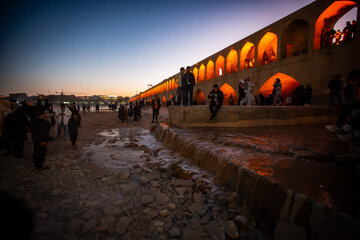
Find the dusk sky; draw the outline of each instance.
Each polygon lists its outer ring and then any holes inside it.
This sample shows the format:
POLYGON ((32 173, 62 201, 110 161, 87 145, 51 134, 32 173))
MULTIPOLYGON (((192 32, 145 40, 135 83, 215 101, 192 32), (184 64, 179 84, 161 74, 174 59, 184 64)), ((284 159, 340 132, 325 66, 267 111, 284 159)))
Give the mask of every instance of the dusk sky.
POLYGON ((65 93, 72 93, 79 95, 105 94, 110 95, 131 96, 146 89, 148 84, 155 84, 177 73, 180 67, 193 64, 232 44, 308 4, 314 0, 264 0, 248 1, 236 0, 214 1, 210 0, 184 1, 167 0, 163 1, 76 1, 28 1, 21 4, 1 6, 0 61, 0 94, 5 95, 17 92, 25 92, 31 95, 38 93, 51 94, 58 92, 63 88, 65 93))

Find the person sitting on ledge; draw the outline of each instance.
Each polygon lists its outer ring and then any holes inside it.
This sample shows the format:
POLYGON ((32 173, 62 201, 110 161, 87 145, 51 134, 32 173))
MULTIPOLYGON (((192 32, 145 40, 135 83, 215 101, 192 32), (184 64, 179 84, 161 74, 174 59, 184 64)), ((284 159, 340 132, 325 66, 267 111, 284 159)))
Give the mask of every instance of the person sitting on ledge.
POLYGON ((208 99, 210 99, 210 103, 209 106, 211 114, 210 120, 216 119, 215 118, 218 111, 221 107, 223 103, 224 97, 223 93, 219 88, 217 84, 213 84, 213 89, 208 96, 208 99))

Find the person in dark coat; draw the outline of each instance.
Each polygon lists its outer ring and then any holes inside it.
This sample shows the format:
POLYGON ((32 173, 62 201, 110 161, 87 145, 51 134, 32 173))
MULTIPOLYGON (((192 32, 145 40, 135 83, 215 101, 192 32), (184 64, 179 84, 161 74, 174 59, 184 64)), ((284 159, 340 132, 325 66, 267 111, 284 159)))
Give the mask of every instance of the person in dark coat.
POLYGON ((152 122, 153 124, 155 119, 156 123, 158 123, 158 118, 159 112, 160 106, 161 108, 160 101, 158 95, 155 95, 155 97, 152 101, 153 116, 151 124, 152 122))
POLYGON ((188 100, 190 94, 190 100, 189 104, 192 105, 193 105, 193 90, 195 83, 195 78, 194 74, 189 70, 192 69, 188 66, 186 69, 186 71, 182 78, 182 85, 184 94, 183 95, 183 105, 186 106, 188 105, 188 100))
POLYGON ((13 152, 15 158, 21 158, 23 157, 23 153, 24 143, 27 138, 27 130, 29 123, 23 106, 19 107, 17 106, 17 102, 14 100, 10 100, 11 104, 10 106, 11 112, 6 116, 5 121, 5 126, 6 130, 9 135, 10 144, 12 152, 13 152))
POLYGON ((75 146, 75 145, 77 141, 78 134, 79 120, 80 120, 79 115, 78 113, 73 113, 71 117, 68 122, 68 128, 69 136, 73 146, 75 146))
POLYGON ((36 169, 49 169, 47 168, 43 168, 43 163, 44 165, 45 158, 47 151, 47 147, 49 143, 50 138, 49 137, 50 124, 47 120, 46 122, 46 117, 45 112, 38 108, 35 112, 35 117, 30 126, 31 133, 34 146, 34 151, 33 155, 34 163, 36 169))
POLYGON ((210 120, 212 120, 215 118, 218 111, 221 107, 223 103, 224 97, 223 93, 219 88, 217 84, 213 84, 213 89, 208 96, 208 99, 210 99, 210 103, 209 106, 211 114, 210 120))
POLYGON ((332 77, 334 78, 329 82, 328 87, 330 90, 330 95, 331 105, 334 106, 335 106, 335 99, 337 99, 338 105, 340 105, 341 106, 343 102, 342 99, 341 92, 343 85, 341 78, 341 74, 336 74, 332 77))

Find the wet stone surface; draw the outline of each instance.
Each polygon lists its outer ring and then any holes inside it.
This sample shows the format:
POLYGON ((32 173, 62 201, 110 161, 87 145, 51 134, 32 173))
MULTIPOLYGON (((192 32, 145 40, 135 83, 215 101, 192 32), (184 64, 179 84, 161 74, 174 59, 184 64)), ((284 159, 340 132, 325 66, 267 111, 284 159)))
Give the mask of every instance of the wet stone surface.
POLYGON ((83 126, 79 130, 80 134, 78 148, 72 148, 68 139, 56 139, 49 148, 46 165, 51 169, 44 171, 37 171, 33 169, 31 157, 31 141, 26 142, 26 159, 15 160, 11 157, 1 158, 0 163, 3 167, 0 173, 0 189, 24 201, 34 214, 34 239, 41 239, 239 239, 268 239, 258 229, 253 217, 238 195, 216 182, 212 174, 196 167, 187 159, 178 156, 167 149, 149 133, 148 126, 149 119, 144 118, 143 123, 123 124, 117 122, 116 114, 108 113, 99 117, 94 114, 83 115, 83 126), (99 121, 107 122, 104 126, 99 126, 99 121))

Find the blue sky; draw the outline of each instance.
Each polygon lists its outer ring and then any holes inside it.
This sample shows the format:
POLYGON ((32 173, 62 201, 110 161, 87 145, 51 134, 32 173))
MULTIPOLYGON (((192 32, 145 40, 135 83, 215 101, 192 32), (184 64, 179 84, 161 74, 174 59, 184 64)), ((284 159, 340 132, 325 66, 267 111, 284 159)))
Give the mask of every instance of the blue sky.
POLYGON ((129 96, 146 89, 146 84, 155 84, 177 73, 180 66, 191 65, 312 2, 312 0, 303 0, 243 1, 239 0, 217 1, 208 0, 188 1, 140 1, 25 1, 20 4, 3 5, 0 29, 0 94, 6 95, 10 92, 26 92, 30 94, 42 93, 47 94, 61 91, 84 95, 103 94, 129 96))

